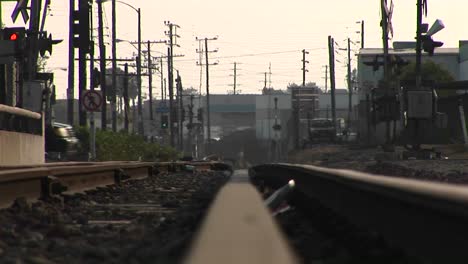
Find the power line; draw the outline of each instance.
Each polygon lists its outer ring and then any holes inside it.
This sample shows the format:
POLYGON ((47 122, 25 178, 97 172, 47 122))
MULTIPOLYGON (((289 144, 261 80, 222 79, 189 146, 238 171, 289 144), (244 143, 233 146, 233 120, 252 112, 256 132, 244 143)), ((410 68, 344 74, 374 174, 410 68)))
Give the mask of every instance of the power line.
MULTIPOLYGON (((291 50, 287 51, 270 52, 260 53, 254 53, 237 55, 229 56, 222 56, 216 58, 218 59, 239 58, 244 57, 261 56, 266 55, 271 55, 282 54, 291 53, 300 52, 303 50, 291 50)), ((177 60, 178 62, 191 61, 198 61, 195 59, 189 59, 185 60, 177 60)), ((315 49, 310 49, 313 50, 326 50, 326 48, 317 48, 315 49)))

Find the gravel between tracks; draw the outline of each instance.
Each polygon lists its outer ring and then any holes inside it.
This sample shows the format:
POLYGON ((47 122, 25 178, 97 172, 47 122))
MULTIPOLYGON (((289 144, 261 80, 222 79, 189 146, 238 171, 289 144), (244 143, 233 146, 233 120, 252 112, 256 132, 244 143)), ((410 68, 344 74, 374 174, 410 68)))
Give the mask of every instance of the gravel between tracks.
POLYGON ((187 248, 210 203, 218 189, 225 183, 227 176, 221 172, 196 173, 179 172, 177 173, 164 173, 141 180, 129 181, 122 184, 98 189, 81 194, 70 195, 50 201, 40 201, 30 205, 23 199, 17 199, 14 205, 7 209, 0 210, 0 263, 34 263, 38 264, 69 263, 180 263, 187 248))
POLYGON ((393 176, 415 179, 457 184, 468 184, 468 159, 451 159, 450 154, 447 160, 400 160, 395 157, 403 150, 398 148, 396 153, 384 153, 380 148, 351 148, 345 145, 318 145, 309 149, 298 152, 290 156, 290 163, 308 164, 341 169, 349 169, 382 175, 393 176))

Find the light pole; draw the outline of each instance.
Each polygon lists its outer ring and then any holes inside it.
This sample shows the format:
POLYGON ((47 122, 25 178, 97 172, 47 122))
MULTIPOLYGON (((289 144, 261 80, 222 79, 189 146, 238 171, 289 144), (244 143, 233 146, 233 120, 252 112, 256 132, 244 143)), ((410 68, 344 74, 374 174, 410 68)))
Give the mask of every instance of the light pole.
MULTIPOLYGON (((125 2, 117 0, 101 0, 101 3, 110 1, 117 2, 125 5, 131 8, 137 13, 138 17, 138 43, 137 47, 138 51, 137 60, 138 61, 137 66, 137 75, 138 97, 138 133, 142 136, 144 136, 144 130, 142 112, 142 108, 141 85, 141 12, 140 8, 136 8, 133 6, 125 2)), ((115 52, 113 52, 113 80, 116 73, 116 65, 114 68, 114 64, 116 64, 116 59, 115 52)), ((113 50, 115 50, 116 42, 116 38, 114 33, 113 35, 113 50)), ((113 20, 112 18, 113 26, 112 24, 113 29, 116 27, 115 22, 115 15, 113 11, 113 20)), ((114 81, 114 86, 116 84, 114 81)))

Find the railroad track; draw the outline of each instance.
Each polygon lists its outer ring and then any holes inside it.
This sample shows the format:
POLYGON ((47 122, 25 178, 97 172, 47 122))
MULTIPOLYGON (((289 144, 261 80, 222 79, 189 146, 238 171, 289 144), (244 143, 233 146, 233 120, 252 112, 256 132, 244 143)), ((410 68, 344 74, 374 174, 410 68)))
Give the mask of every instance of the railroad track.
POLYGON ((69 162, 51 163, 23 166, 6 166, 0 167, 0 208, 8 207, 16 198, 23 197, 31 201, 41 198, 45 198, 60 194, 70 194, 108 185, 115 184, 132 179, 142 179, 154 173, 164 171, 195 170, 223 170, 229 167, 221 162, 140 162, 118 161, 111 161, 109 162, 69 162))
POLYGON ((466 263, 468 256, 466 249, 468 238, 468 190, 467 186, 445 184, 376 175, 347 170, 341 170, 305 165, 281 164, 258 165, 250 170, 251 180, 258 185, 265 185, 276 189, 286 184, 289 180, 294 179, 296 184, 295 189, 303 200, 296 204, 301 209, 307 209, 307 203, 311 201, 318 202, 352 224, 378 234, 382 236, 388 244, 404 250, 407 255, 424 263, 466 263))
MULTIPOLYGON (((294 190, 301 195, 293 195, 297 209, 305 211, 310 209, 310 202, 317 202, 354 225, 379 235, 392 247, 403 249, 407 255, 421 263, 465 263, 468 258, 465 248, 468 235, 468 189, 460 185, 452 185, 375 175, 346 170, 340 170, 304 165, 280 164, 267 164, 250 168, 250 180, 257 185, 264 185, 277 189, 287 184, 293 178, 295 182, 294 190)), ((190 250, 186 263, 220 263, 232 258, 232 264, 241 257, 246 261, 255 259, 257 263, 296 263, 294 254, 285 243, 283 235, 278 232, 270 213, 263 204, 261 197, 249 184, 246 171, 236 171, 230 181, 218 194, 190 250)), ((58 163, 24 167, 0 167, 0 204, 6 206, 20 196, 30 199, 79 192, 134 179, 144 178, 156 172, 199 171, 208 170, 230 170, 227 165, 217 162, 169 162, 165 163, 125 162, 79 163, 58 163)), ((114 196, 111 188, 103 192, 95 191, 93 203, 85 203, 84 216, 89 214, 87 222, 89 226, 111 225, 116 226, 127 226, 130 231, 132 220, 108 217, 106 212, 122 211, 127 215, 147 213, 157 215, 170 214, 172 200, 154 203, 151 194, 129 203, 122 200, 118 204, 106 201, 114 196), (100 212, 106 213, 101 220, 100 212)), ((192 191, 181 191, 180 187, 166 189, 149 184, 157 197, 168 197, 178 192, 186 193, 182 197, 190 197, 192 191)), ((163 173, 171 186, 174 174, 163 173)), ((64 196, 68 199, 89 199, 82 196, 64 196)), ((183 181, 189 180, 183 173, 176 177, 183 181)), ((124 188, 117 188, 115 192, 120 193, 124 188)), ((189 182, 182 186, 191 186, 189 182)), ((157 176, 153 181, 159 181, 157 176)))

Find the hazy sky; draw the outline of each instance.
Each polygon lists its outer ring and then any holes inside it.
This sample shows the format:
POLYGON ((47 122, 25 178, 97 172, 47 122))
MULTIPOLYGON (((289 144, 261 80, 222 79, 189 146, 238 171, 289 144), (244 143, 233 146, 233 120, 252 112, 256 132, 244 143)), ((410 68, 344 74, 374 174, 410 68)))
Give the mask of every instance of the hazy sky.
MULTIPOLYGON (((200 88, 200 67, 196 65, 198 54, 194 51, 199 47, 195 37, 211 37, 218 36, 218 40, 209 42, 209 49, 218 49, 217 53, 210 53, 210 62, 219 62, 219 65, 210 67, 210 91, 214 93, 226 93, 233 88, 233 63, 238 62, 238 73, 237 82, 242 93, 259 93, 263 86, 264 72, 268 72, 271 62, 271 86, 277 89, 285 89, 289 82, 302 83, 302 49, 309 51, 306 80, 315 82, 320 86, 324 86, 325 67, 328 63, 327 36, 332 35, 337 43, 336 47, 346 48, 346 40, 348 36, 355 42, 360 40, 360 25, 355 21, 365 20, 365 47, 381 47, 380 15, 379 0, 346 0, 324 1, 296 0, 283 1, 275 0, 240 0, 234 1, 196 0, 175 0, 167 1, 145 0, 122 0, 142 10, 142 40, 166 40, 164 21, 168 20, 180 26, 178 33, 181 37, 178 42, 181 47, 175 49, 174 54, 182 54, 186 56, 175 59, 174 67, 179 70, 185 87, 200 88)), ((46 30, 51 33, 55 39, 65 39, 62 43, 54 47, 53 54, 48 62, 48 68, 55 72, 59 98, 65 98, 67 82, 67 72, 55 69, 67 67, 68 45, 68 0, 52 0, 46 23, 46 30)), ((434 37, 444 42, 444 47, 458 47, 458 40, 468 39, 468 28, 465 16, 468 9, 468 0, 428 0, 428 17, 423 21, 432 24, 438 17, 444 21, 446 28, 434 37)), ((394 0, 393 28, 395 33, 394 40, 413 40, 415 35, 416 0, 394 0)), ((136 41, 137 37, 137 15, 132 9, 117 2, 117 38, 136 41)), ((337 88, 345 88, 345 70, 346 52, 338 50, 336 69, 337 88)), ((107 42, 110 43, 111 25, 111 2, 104 4, 107 42)), ((118 43, 118 57, 130 57, 137 51, 127 43, 118 43)), ((12 25, 10 16, 14 5, 8 2, 2 5, 4 22, 7 26, 12 25)), ((154 57, 166 52, 167 47, 161 44, 156 44, 151 47, 154 57)), ((154 82, 155 94, 159 97, 159 75, 155 74, 154 82)), ((143 87, 146 92, 148 85, 147 78, 143 78, 143 87)), ((202 83, 205 90, 205 69, 203 69, 202 83)), ((357 43, 351 47, 356 51, 360 47, 357 43)), ((107 50, 109 56, 111 49, 110 44, 107 50)), ((98 10, 95 4, 94 11, 98 10)))

